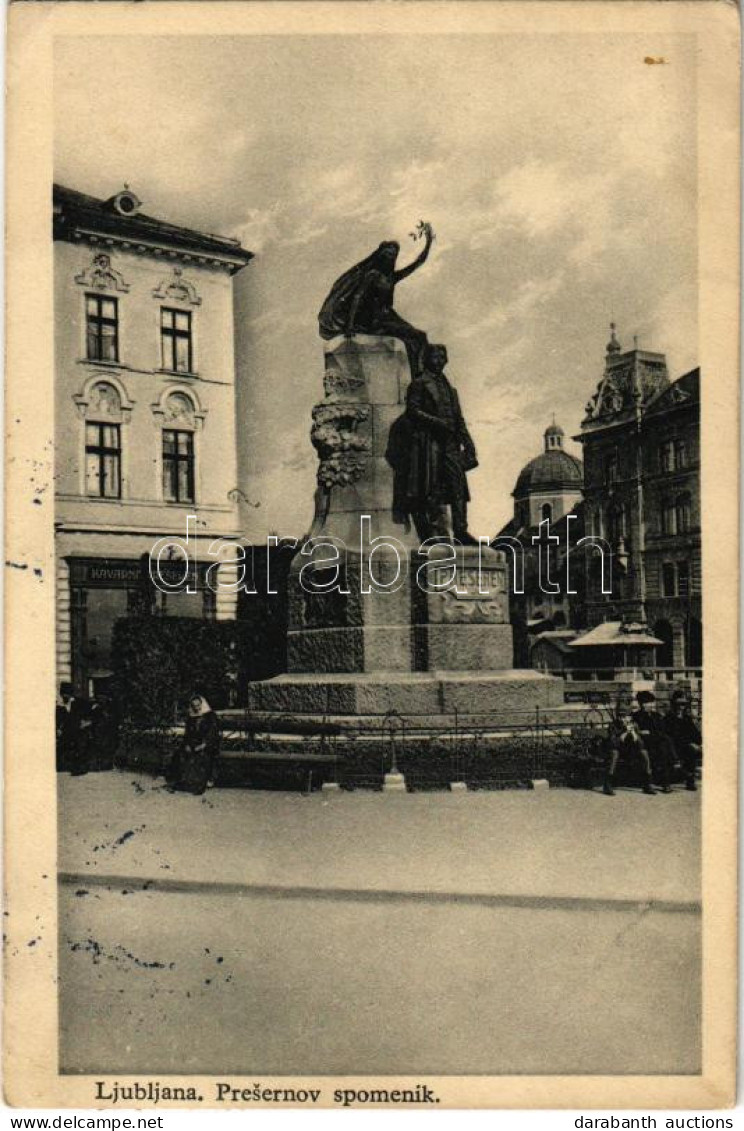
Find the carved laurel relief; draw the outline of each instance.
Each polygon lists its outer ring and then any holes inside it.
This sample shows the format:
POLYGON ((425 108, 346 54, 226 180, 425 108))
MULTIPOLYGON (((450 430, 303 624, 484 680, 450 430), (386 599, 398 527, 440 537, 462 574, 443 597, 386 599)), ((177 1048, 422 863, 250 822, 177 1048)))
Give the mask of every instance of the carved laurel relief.
POLYGON ((370 439, 358 433, 358 427, 369 419, 369 406, 362 405, 322 403, 313 409, 313 423, 311 431, 311 440, 318 453, 320 461, 317 476, 319 485, 326 489, 347 485, 357 480, 363 475, 366 465, 366 458, 371 449, 370 439))

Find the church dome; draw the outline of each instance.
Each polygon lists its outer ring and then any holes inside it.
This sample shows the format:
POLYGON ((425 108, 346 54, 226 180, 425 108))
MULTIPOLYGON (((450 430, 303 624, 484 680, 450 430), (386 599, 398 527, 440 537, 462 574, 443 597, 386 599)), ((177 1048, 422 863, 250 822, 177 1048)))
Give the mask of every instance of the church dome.
POLYGON ((580 491, 583 483, 583 464, 581 460, 561 449, 544 450, 544 452, 530 461, 520 472, 513 493, 515 497, 519 498, 538 491, 542 492, 559 491, 566 489, 580 491))

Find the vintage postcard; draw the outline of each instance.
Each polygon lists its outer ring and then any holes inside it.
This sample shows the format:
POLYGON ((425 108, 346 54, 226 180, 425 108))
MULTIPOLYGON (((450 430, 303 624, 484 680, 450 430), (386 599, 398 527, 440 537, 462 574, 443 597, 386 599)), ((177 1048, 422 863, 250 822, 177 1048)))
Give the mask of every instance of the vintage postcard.
POLYGON ((7 150, 5 1096, 13 1106, 173 1109, 724 1108, 735 1101, 739 320, 739 15, 726 0, 556 3, 49 3, 9 6, 7 150))

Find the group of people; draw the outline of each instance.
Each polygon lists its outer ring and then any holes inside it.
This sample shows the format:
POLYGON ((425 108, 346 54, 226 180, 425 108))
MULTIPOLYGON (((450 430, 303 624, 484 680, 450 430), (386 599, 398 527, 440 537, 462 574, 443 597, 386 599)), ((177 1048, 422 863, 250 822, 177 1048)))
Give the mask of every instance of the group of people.
POLYGON ((71 683, 62 681, 56 708, 56 767, 58 772, 68 772, 73 776, 82 776, 93 770, 112 770, 119 737, 119 719, 114 697, 106 692, 102 692, 92 699, 77 696, 71 683))
MULTIPOLYGON (((603 792, 613 797, 616 772, 619 762, 634 762, 641 770, 644 794, 656 794, 658 784, 662 793, 670 793, 676 765, 682 766, 686 790, 695 791, 698 764, 702 756, 702 735, 692 716, 687 696, 681 689, 673 692, 668 712, 663 715, 657 710, 655 694, 643 689, 637 695, 637 709, 633 712, 627 700, 619 700, 606 737, 606 756, 603 792)), ((75 696, 72 684, 62 682, 56 714, 57 769, 78 777, 92 770, 112 769, 118 741, 119 723, 114 698, 105 694, 91 701, 75 696)), ((177 749, 166 761, 164 774, 169 791, 201 795, 213 781, 220 748, 220 724, 203 693, 195 693, 190 696, 183 738, 177 749)))
POLYGON ((679 763, 683 771, 686 789, 694 792, 697 788, 697 766, 702 754, 702 738, 700 730, 692 717, 686 692, 677 689, 672 695, 668 713, 663 715, 657 710, 655 694, 643 689, 636 694, 637 708, 634 712, 627 701, 619 701, 607 735, 607 754, 603 792, 613 797, 616 768, 621 760, 631 760, 640 765, 643 778, 643 792, 652 795, 658 792, 654 782, 658 783, 662 793, 670 793, 675 766, 679 763))
MULTIPOLYGON (((119 718, 114 696, 106 692, 89 699, 76 695, 72 683, 62 681, 56 708, 56 768, 58 772, 68 772, 72 776, 81 776, 90 772, 113 769, 119 740, 119 718)), ((167 761, 163 772, 170 791, 202 794, 213 780, 215 763, 219 753, 220 729, 217 717, 202 694, 195 693, 190 696, 183 739, 175 753, 167 761)))

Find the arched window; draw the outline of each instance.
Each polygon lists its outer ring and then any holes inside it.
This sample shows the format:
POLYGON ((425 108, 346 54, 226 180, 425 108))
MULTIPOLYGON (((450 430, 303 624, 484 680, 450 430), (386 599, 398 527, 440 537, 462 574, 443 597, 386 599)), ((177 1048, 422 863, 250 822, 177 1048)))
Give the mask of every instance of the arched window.
POLYGON ((194 503, 196 478, 194 436, 196 421, 194 402, 183 392, 173 392, 167 398, 164 405, 162 439, 162 478, 164 499, 169 502, 194 503))
POLYGON ((547 520, 549 523, 552 522, 553 511, 552 504, 548 503, 543 503, 541 509, 541 521, 547 520))
POLYGON ((118 390, 108 382, 98 382, 91 388, 85 411, 85 490, 87 495, 100 498, 121 498, 121 437, 122 405, 118 390))
POLYGON ((691 499, 689 493, 684 493, 677 496, 675 500, 675 511, 676 533, 684 533, 689 531, 691 522, 691 499))
POLYGON ((121 423, 122 413, 121 397, 113 384, 107 381, 102 381, 94 384, 90 391, 86 409, 86 418, 121 423))
POLYGON ((194 403, 188 395, 182 392, 173 392, 168 395, 165 405, 165 419, 166 423, 174 422, 180 427, 195 428, 195 410, 194 403))

